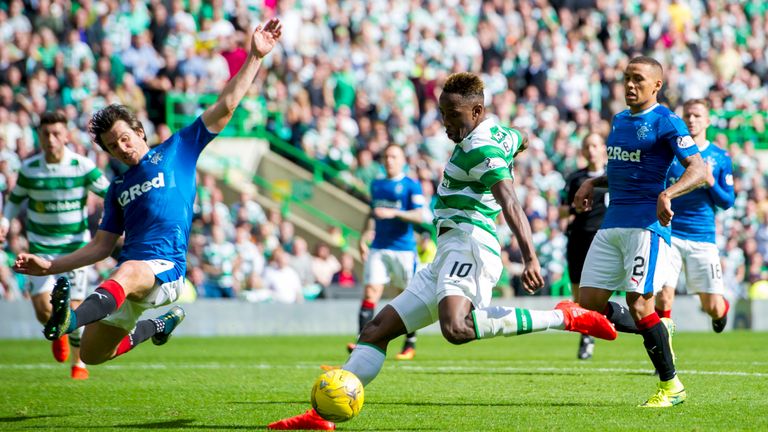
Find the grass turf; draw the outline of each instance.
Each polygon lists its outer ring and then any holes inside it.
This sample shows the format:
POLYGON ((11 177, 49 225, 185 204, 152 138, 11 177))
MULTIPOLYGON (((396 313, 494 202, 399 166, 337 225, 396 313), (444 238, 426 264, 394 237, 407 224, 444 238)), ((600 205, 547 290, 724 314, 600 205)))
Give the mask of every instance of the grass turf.
MULTIPOLYGON (((577 335, 557 333, 489 340, 456 347, 433 335, 419 337, 416 360, 401 363, 391 359, 402 341, 393 341, 388 360, 378 378, 366 388, 364 409, 358 418, 338 425, 339 430, 391 431, 626 430, 702 431, 721 430, 768 430, 768 334, 735 332, 718 335, 710 333, 682 333, 675 337, 679 373, 689 392, 688 402, 669 409, 642 409, 636 407, 654 392, 656 381, 638 336, 622 335, 616 342, 598 342, 594 360, 576 361, 577 335)), ((162 348, 146 343, 125 356, 104 365, 90 367, 91 378, 83 382, 70 381, 68 366, 55 364, 46 341, 0 341, 0 430, 161 430, 166 431, 263 430, 269 422, 305 411, 309 405, 309 392, 321 364, 340 364, 346 359, 345 346, 350 337, 310 337, 175 338, 162 348)))

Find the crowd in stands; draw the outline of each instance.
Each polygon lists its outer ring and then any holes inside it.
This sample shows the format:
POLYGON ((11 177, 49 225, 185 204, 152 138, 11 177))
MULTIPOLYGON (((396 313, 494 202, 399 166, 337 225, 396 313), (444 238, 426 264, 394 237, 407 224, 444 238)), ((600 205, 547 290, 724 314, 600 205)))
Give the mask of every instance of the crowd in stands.
MULTIPOLYGON (((253 25, 277 14, 286 28, 279 48, 265 60, 252 94, 263 98, 269 130, 313 158, 334 167, 362 189, 384 172, 377 159, 388 142, 404 146, 408 159, 408 174, 419 180, 429 203, 454 144, 444 135, 437 104, 441 84, 451 72, 468 71, 480 73, 485 83, 487 110, 504 124, 527 132, 531 147, 514 162, 517 193, 529 218, 550 291, 566 293, 564 221, 557 214, 565 176, 585 163, 578 154, 582 139, 592 131, 607 137, 611 116, 625 109, 621 73, 631 57, 645 52, 664 64, 666 82, 660 100, 676 110, 689 98, 709 98, 714 124, 720 128, 741 127, 746 120, 757 135, 764 133, 768 108, 768 3, 758 0, 731 1, 673 0, 523 0, 394 0, 390 1, 254 0, 11 0, 0 5, 0 189, 5 197, 14 184, 20 161, 39 150, 34 125, 45 110, 63 110, 69 120, 72 149, 93 158, 109 177, 123 169, 92 144, 85 128, 92 112, 111 103, 123 103, 139 114, 151 143, 160 143, 170 135, 165 104, 168 93, 187 95, 216 94, 245 61, 247 36, 253 25), (742 113, 732 118, 724 112, 742 113)), ((300 301, 318 296, 330 283, 359 284, 351 255, 334 256, 326 244, 311 251, 279 212, 266 212, 245 193, 237 203, 224 203, 213 178, 203 177, 200 182, 187 274, 194 295, 210 297, 241 297, 254 301, 300 301)), ((711 139, 732 153, 737 205, 718 216, 718 239, 730 297, 744 297, 757 282, 768 280, 768 184, 757 148, 766 144, 752 140, 732 142, 722 133, 711 139)), ((25 246, 22 224, 14 223, 0 269, 5 298, 20 297, 20 281, 7 266, 25 246)), ((505 247, 508 275, 500 289, 503 296, 521 291, 516 276, 522 259, 513 237, 500 219, 499 233, 505 247)), ((94 279, 114 265, 113 261, 99 264, 94 279)), ((95 200, 90 203, 96 227, 99 203, 95 200)), ((196 115, 201 109, 192 102, 185 109, 196 115)), ((431 249, 429 238, 419 243, 431 249)))

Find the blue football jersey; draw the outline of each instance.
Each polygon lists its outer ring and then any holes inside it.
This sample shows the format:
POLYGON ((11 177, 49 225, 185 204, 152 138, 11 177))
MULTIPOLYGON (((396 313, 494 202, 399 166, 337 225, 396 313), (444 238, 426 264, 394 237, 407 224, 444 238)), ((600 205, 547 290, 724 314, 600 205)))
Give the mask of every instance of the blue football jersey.
POLYGON ((208 131, 199 116, 192 124, 182 129, 161 144, 149 150, 139 163, 113 179, 105 199, 105 210, 99 229, 118 234, 125 232, 125 241, 118 261, 163 259, 174 262, 174 271, 166 271, 158 277, 165 282, 176 280, 186 273, 186 255, 196 190, 196 164, 201 151, 216 135, 208 131))
POLYGON ((658 195, 665 189, 667 172, 674 157, 684 159, 699 152, 683 121, 666 107, 657 104, 646 110, 633 114, 628 109, 613 117, 612 130, 607 141, 608 164, 606 169, 609 182, 609 192, 611 199, 601 228, 645 228, 657 233, 669 243, 671 239, 671 228, 662 226, 658 221, 656 212, 658 195))
MULTIPOLYGON (((393 179, 375 179, 371 185, 371 208, 381 207, 392 208, 406 211, 420 208, 425 204, 420 183, 402 174, 401 178, 393 179)), ((377 249, 408 251, 415 250, 416 246, 413 225, 396 218, 391 219, 375 219, 375 237, 371 247, 377 249)))
MULTIPOLYGON (((710 143, 701 153, 702 157, 708 165, 712 167, 715 184, 711 187, 700 188, 677 198, 672 201, 672 207, 674 214, 672 221, 672 236, 693 241, 715 243, 716 239, 715 218, 715 207, 727 209, 733 206, 735 197, 733 186, 732 162, 727 152, 710 143)), ((676 157, 673 161, 667 176, 668 185, 674 184, 680 177, 685 169, 676 157)))

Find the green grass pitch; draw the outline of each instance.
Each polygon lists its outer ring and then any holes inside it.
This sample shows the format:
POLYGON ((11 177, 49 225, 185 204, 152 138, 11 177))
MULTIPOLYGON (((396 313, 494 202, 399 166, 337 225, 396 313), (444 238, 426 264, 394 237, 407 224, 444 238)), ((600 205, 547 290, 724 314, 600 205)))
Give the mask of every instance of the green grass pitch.
MULTIPOLYGON (((365 403, 360 417, 338 425, 338 431, 496 431, 525 430, 663 431, 768 430, 768 334, 735 332, 718 335, 711 333, 679 333, 674 340, 679 373, 690 395, 686 403, 669 409, 643 409, 635 407, 653 393, 656 382, 639 336, 622 335, 614 342, 598 342, 594 360, 576 361, 577 335, 561 333, 533 335, 476 342, 463 346, 452 346, 436 335, 419 336, 416 360, 405 362, 387 361, 379 377, 366 388, 365 403)), ((91 369, 91 378, 83 383, 70 380, 68 366, 54 363, 46 341, 0 341, 0 430, 192 431, 263 430, 269 422, 302 412, 309 407, 309 392, 321 364, 340 364, 346 359, 345 346, 350 337, 308 337, 175 338, 161 348, 147 342, 122 358, 91 369)), ((400 347, 400 339, 390 346, 390 359, 400 347)))

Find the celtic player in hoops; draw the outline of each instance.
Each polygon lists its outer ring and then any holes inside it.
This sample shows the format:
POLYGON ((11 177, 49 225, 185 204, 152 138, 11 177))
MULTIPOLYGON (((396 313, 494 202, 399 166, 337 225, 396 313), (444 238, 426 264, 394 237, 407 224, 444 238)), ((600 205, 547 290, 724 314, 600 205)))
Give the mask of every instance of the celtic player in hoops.
MULTIPOLYGON (((614 328, 602 314, 584 309, 569 301, 560 302, 554 310, 538 311, 508 307, 490 306, 491 292, 501 273, 500 245, 496 233, 495 217, 501 212, 519 241, 526 262, 522 277, 525 288, 532 293, 544 284, 526 216, 514 193, 512 170, 514 156, 525 149, 527 140, 520 132, 500 126, 491 118, 486 119, 483 101, 483 83, 475 74, 457 73, 447 79, 439 100, 440 110, 448 137, 457 144, 444 172, 444 178, 437 191, 435 219, 439 236, 435 260, 417 273, 404 291, 382 310, 362 331, 356 347, 342 368, 351 371, 367 386, 381 370, 389 340, 439 321, 443 336, 453 345, 500 336, 513 336, 554 329, 573 331, 611 340, 617 336, 614 328)), ((303 414, 270 424, 271 429, 333 429, 333 423, 324 420, 312 409, 303 414)))
MULTIPOLYGON (((51 260, 83 247, 90 239, 88 228, 87 200, 89 191, 103 198, 110 184, 90 159, 75 153, 66 147, 68 139, 67 120, 62 112, 46 112, 41 117, 38 131, 42 152, 23 161, 17 184, 9 195, 0 224, 0 240, 5 241, 10 220, 17 216, 24 201, 28 203, 25 222, 30 252, 51 260)), ((57 277, 66 276, 71 280, 72 288, 70 306, 77 307, 87 294, 87 265, 64 273, 42 276, 30 276, 27 280, 33 306, 38 320, 45 324, 51 316, 51 294, 57 277)), ((89 373, 78 355, 82 330, 54 339, 52 346, 54 358, 61 363, 71 356, 71 376, 75 379, 86 379, 89 373)))
POLYGON ((156 319, 137 321, 143 311, 172 303, 177 299, 184 282, 187 246, 195 196, 195 173, 198 157, 208 142, 226 127, 239 103, 251 86, 264 56, 270 52, 281 36, 281 25, 277 19, 272 19, 264 27, 258 26, 250 38, 250 50, 242 68, 226 85, 215 103, 190 125, 180 130, 160 145, 150 149, 142 125, 126 107, 111 105, 95 113, 90 122, 89 128, 94 140, 113 157, 129 166, 127 171, 113 180, 105 200, 104 217, 94 239, 73 253, 51 260, 32 254, 19 254, 14 267, 17 272, 36 275, 59 274, 101 260, 112 252, 119 237, 124 231, 125 239, 116 270, 77 309, 71 310, 69 304, 69 282, 65 277, 58 280, 52 294, 53 312, 43 331, 47 339, 56 339, 85 325, 81 346, 82 360, 89 364, 99 364, 125 353, 150 337, 156 345, 164 344, 174 329, 184 317, 184 311, 177 306, 156 319))

